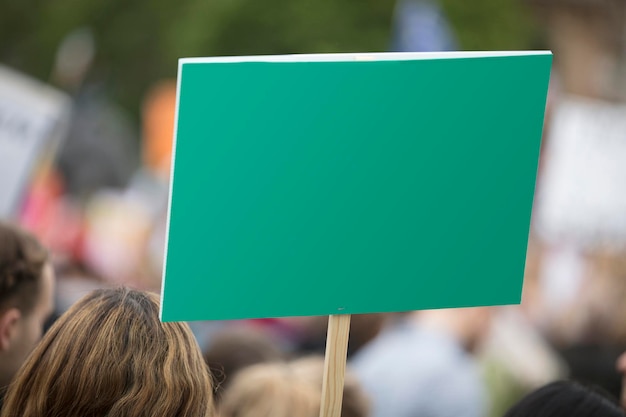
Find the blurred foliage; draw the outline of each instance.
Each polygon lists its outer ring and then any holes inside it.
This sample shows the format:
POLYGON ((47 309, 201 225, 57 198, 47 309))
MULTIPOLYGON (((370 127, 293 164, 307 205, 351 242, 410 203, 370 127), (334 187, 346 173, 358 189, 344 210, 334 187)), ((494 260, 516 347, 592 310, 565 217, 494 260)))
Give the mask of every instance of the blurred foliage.
POLYGON ((531 11, 528 7, 527 2, 512 0, 476 0, 470 1, 448 0, 440 0, 455 31, 463 50, 511 50, 536 49, 545 47, 538 38, 538 29, 535 25, 531 11))
MULTIPOLYGON (((177 58, 187 56, 372 51, 385 51, 389 44, 395 0, 177 0, 0 0, 0 61, 50 82, 56 48, 67 33, 79 27, 90 27, 94 32, 97 45, 97 57, 91 77, 106 83, 109 94, 137 117, 142 98, 151 84, 164 77, 175 77, 177 58)), ((527 48, 533 46, 533 30, 528 14, 517 0, 441 0, 442 4, 454 27, 463 49, 478 50, 527 48)))

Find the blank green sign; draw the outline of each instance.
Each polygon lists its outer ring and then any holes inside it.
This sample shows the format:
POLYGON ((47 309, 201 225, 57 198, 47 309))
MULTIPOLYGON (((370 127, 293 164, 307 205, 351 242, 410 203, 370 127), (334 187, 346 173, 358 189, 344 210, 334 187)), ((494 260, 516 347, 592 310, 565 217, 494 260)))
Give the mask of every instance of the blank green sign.
POLYGON ((182 320, 227 319, 403 311, 421 309, 520 303, 528 234, 552 55, 545 52, 531 53, 408 55, 253 57, 237 59, 185 59, 180 61, 175 154, 163 290, 162 320, 182 320))

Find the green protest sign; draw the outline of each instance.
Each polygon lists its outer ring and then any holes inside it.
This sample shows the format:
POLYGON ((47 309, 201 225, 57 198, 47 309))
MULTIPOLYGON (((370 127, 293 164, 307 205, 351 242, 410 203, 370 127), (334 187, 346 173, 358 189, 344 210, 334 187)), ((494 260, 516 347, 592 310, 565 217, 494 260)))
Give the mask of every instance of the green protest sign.
POLYGON ((177 117, 161 319, 165 321, 346 314, 519 303, 521 296, 526 250, 552 55, 548 52, 496 52, 486 53, 327 55, 185 59, 179 61, 177 117))

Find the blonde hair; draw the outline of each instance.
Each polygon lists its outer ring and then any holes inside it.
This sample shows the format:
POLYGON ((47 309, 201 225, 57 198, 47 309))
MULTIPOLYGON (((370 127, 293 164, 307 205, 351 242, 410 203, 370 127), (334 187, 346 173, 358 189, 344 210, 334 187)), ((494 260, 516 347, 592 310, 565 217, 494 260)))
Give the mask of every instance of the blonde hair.
MULTIPOLYGON (((367 417, 370 413, 370 401, 365 393, 356 377, 351 373, 349 369, 346 369, 344 384, 344 389, 342 402, 341 417, 367 417)), ((321 397, 324 369, 324 357, 315 355, 294 360, 291 365, 293 370, 298 377, 315 385, 321 397)))
MULTIPOLYGON (((231 385, 226 388, 221 404, 220 417, 319 417, 320 410, 324 361, 322 357, 311 357, 294 361, 290 363, 270 363, 255 365, 245 369, 237 373, 231 385)), ((369 404, 358 383, 351 374, 347 372, 344 387, 344 396, 341 417, 367 417, 369 413, 369 404)))
POLYGON ((282 363, 267 363, 248 367, 237 373, 231 385, 226 388, 219 412, 221 417, 318 417, 320 406, 321 395, 315 386, 297 376, 288 364, 282 363))
POLYGON ((117 417, 152 416, 205 417, 213 416, 212 389, 210 375, 190 328, 184 323, 161 323, 158 317, 159 301, 157 295, 125 289, 95 290, 80 300, 56 322, 24 365, 9 388, 1 416, 39 417, 48 416, 79 417, 117 417))

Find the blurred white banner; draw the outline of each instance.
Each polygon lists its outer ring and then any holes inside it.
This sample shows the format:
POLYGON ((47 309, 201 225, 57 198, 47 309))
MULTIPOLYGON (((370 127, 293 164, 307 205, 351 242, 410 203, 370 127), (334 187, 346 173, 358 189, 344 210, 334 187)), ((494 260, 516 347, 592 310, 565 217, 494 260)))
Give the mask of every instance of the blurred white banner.
POLYGON ((586 247, 600 245, 614 245, 620 247, 626 246, 626 105, 573 97, 569 97, 557 104, 544 154, 545 167, 538 185, 538 195, 535 219, 539 233, 547 240, 553 243, 572 243, 586 247))
POLYGON ((65 133, 69 122, 71 107, 71 102, 68 96, 40 82, 0 65, 0 218, 10 218, 16 215, 23 194, 30 181, 33 171, 44 156, 51 156, 65 133))

